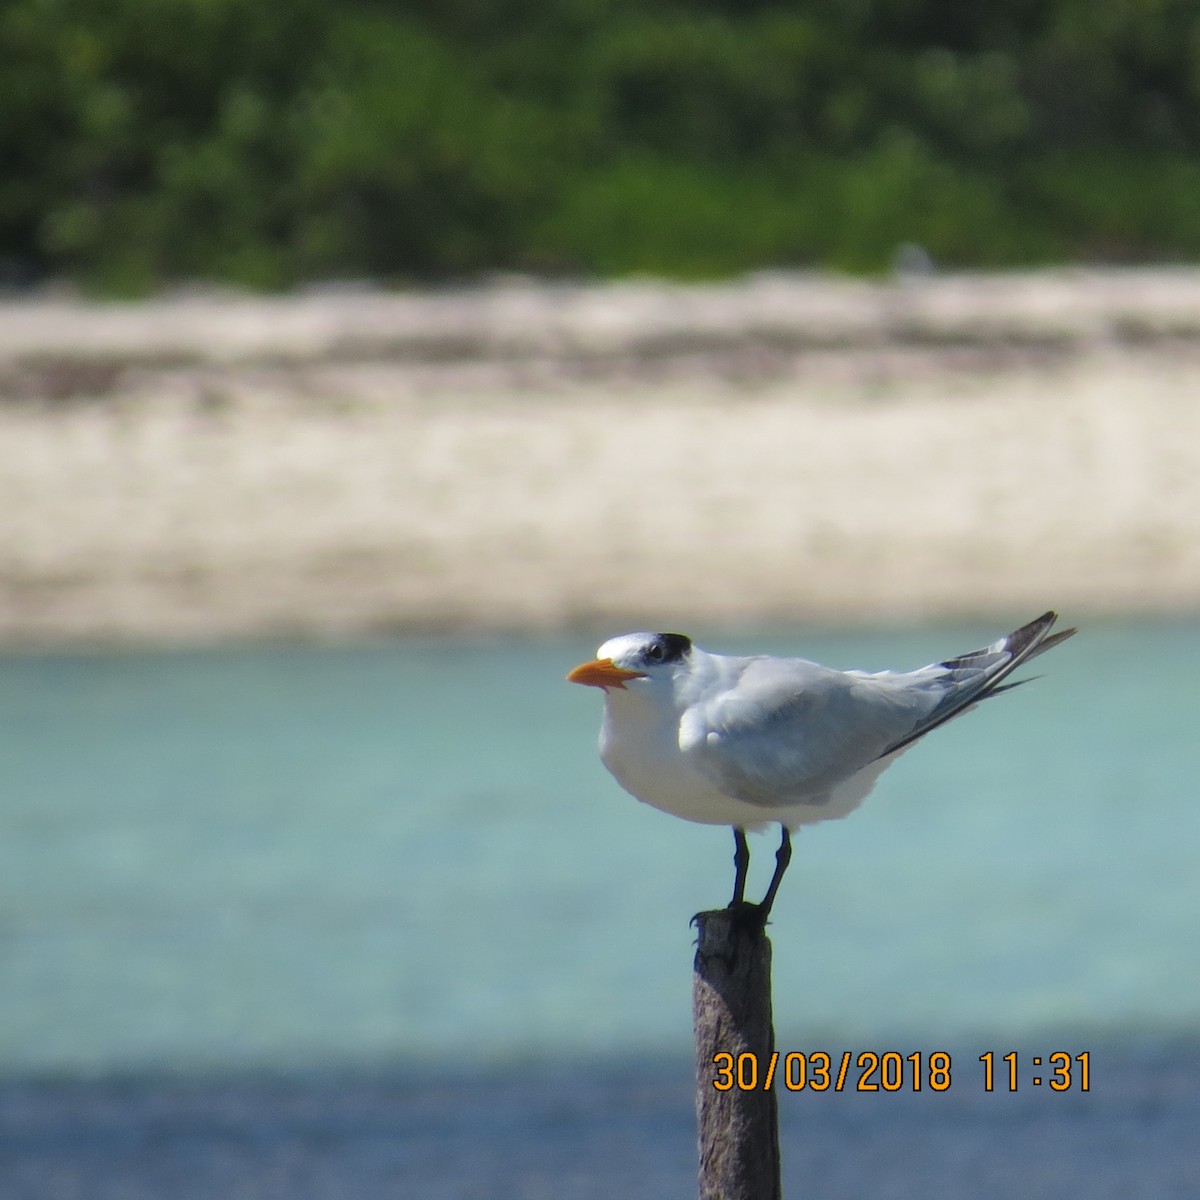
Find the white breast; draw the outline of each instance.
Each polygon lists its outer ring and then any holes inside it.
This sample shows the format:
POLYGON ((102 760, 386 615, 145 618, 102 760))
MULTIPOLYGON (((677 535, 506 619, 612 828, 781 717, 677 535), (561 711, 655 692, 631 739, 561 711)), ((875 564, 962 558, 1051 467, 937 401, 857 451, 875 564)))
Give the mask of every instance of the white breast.
POLYGON ((779 816, 758 806, 745 804, 725 794, 691 765, 679 746, 678 717, 674 710, 647 703, 646 698, 626 692, 607 695, 599 745, 601 761, 622 787, 640 801, 665 812, 696 823, 731 825, 753 828, 780 820, 779 816))

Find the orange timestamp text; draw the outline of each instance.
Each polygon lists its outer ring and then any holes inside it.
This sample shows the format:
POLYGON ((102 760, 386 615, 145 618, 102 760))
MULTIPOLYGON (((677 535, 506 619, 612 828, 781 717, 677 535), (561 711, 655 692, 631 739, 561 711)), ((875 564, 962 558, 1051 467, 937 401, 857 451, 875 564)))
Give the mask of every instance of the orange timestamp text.
MULTIPOLYGON (((712 1086, 721 1092, 768 1090, 780 1083, 787 1091, 919 1092, 925 1089, 943 1093, 951 1088, 953 1062, 949 1051, 882 1052, 845 1050, 839 1054, 822 1051, 774 1051, 769 1054, 719 1052, 713 1056, 714 1075, 712 1086)), ((1014 1051, 1000 1057, 989 1051, 976 1060, 983 1065, 982 1082, 985 1092, 999 1090, 1017 1091, 1020 1086, 1045 1087, 1056 1092, 1090 1090, 1090 1052, 1057 1051, 1028 1059, 1027 1069, 1014 1051)))

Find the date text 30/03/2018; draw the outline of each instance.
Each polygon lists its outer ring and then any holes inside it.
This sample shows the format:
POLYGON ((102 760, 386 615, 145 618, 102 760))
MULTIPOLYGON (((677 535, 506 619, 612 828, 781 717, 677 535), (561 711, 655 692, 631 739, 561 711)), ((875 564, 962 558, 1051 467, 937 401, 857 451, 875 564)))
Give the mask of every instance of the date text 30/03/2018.
MULTIPOLYGON (((847 1050, 838 1055, 822 1051, 759 1054, 719 1052, 713 1057, 715 1076, 711 1084, 718 1091, 768 1090, 778 1082, 788 1091, 818 1091, 897 1092, 903 1090, 944 1092, 950 1089, 953 1080, 951 1055, 945 1051, 902 1053, 864 1051, 857 1054, 847 1050)), ((1015 1050, 1000 1056, 989 1050, 976 1060, 982 1066, 971 1073, 986 1091, 1016 1091, 1027 1086, 1059 1092, 1090 1090, 1090 1052, 1057 1051, 1023 1060, 1015 1050)))

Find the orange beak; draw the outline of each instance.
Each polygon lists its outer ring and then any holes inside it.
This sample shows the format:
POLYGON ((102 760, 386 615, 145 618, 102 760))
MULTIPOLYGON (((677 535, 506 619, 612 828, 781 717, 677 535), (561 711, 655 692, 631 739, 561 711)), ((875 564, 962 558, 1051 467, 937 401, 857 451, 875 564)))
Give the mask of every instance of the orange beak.
POLYGON ((603 658, 583 663, 572 670, 566 677, 569 682, 606 689, 612 687, 624 689, 626 680, 645 677, 642 673, 617 667, 611 658, 603 658))

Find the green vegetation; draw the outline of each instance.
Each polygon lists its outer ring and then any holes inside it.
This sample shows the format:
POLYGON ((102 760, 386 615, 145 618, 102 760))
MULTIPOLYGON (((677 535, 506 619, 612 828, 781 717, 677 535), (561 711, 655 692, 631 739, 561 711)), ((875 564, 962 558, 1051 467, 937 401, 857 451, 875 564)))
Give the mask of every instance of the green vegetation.
POLYGON ((496 270, 602 275, 641 271, 702 278, 773 265, 882 270, 902 242, 917 242, 947 266, 1002 266, 1057 260, 1130 261, 1200 257, 1200 10, 1193 0, 999 0, 983 7, 954 0, 692 0, 3 0, 0 28, 0 272, 14 279, 66 274, 106 293, 140 292, 168 280, 207 278, 272 289, 315 278, 448 279, 496 270))

